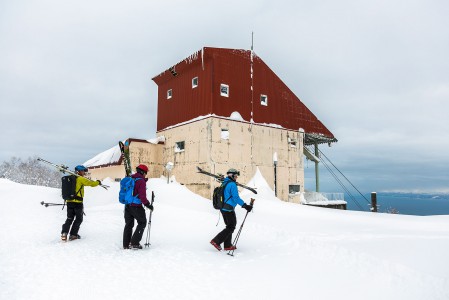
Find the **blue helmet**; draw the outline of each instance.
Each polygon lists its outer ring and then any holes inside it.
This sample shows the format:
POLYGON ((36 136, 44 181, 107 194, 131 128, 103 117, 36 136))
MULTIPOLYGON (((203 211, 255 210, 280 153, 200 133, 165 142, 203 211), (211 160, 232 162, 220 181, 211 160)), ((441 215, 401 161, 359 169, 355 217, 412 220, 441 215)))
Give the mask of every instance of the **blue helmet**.
POLYGON ((79 165, 75 167, 75 171, 79 171, 78 172, 82 171, 87 172, 88 170, 85 166, 81 165, 79 165))

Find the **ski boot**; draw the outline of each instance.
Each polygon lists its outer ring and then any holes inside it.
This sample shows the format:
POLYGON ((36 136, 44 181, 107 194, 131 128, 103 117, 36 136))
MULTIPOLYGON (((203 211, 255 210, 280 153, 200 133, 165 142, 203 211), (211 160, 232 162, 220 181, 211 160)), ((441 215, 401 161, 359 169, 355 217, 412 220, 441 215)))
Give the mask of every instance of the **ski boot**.
POLYGON ((82 238, 81 237, 81 236, 77 234, 75 235, 71 235, 69 236, 69 240, 72 241, 78 239, 82 238))
POLYGON ((223 250, 222 249, 221 246, 214 241, 215 240, 211 240, 210 243, 211 244, 219 251, 223 250))
POLYGON ((130 249, 136 250, 143 249, 143 247, 139 244, 135 245, 131 244, 130 247, 130 249))

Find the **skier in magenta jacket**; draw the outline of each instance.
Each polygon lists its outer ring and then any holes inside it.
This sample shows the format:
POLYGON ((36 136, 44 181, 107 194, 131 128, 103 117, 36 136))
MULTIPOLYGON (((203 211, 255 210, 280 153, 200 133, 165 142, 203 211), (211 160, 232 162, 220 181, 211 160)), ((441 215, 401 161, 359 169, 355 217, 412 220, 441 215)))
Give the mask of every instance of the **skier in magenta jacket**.
POLYGON ((125 225, 123 235, 123 249, 142 249, 140 243, 147 221, 145 211, 142 204, 152 211, 153 207, 148 200, 146 194, 146 183, 148 179, 145 177, 148 171, 148 166, 141 164, 136 169, 136 173, 130 176, 136 180, 135 183, 133 195, 138 197, 140 203, 134 203, 127 205, 125 205, 124 212, 125 225), (134 220, 137 220, 137 225, 133 235, 134 220))

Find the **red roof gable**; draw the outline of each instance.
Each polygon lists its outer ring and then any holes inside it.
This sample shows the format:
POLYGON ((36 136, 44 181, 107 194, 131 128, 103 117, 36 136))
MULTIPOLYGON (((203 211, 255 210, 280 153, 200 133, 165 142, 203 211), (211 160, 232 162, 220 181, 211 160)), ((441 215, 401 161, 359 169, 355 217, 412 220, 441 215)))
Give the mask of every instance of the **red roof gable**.
POLYGON ((250 50, 242 50, 205 47, 156 76, 152 79, 158 86, 158 112, 157 131, 204 115, 214 114, 218 116, 229 117, 234 111, 238 111, 244 120, 259 123, 278 124, 285 128, 296 130, 303 128, 306 133, 321 136, 327 140, 332 142, 336 141, 333 135, 265 63, 255 54, 252 58, 250 50), (228 96, 221 95, 221 89, 222 85, 228 86, 228 96), (198 84, 195 88, 192 84, 192 78, 197 78, 198 84), (261 97, 266 97, 266 106, 261 101, 261 97), (167 90, 171 90, 171 96, 168 100, 167 90), (251 69, 254 73, 251 79, 251 69))

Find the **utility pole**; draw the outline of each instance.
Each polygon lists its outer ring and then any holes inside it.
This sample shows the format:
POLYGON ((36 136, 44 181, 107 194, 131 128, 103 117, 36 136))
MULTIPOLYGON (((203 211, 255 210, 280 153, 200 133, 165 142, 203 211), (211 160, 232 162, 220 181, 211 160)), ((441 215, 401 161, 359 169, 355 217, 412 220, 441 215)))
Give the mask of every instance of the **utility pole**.
POLYGON ((372 192, 371 195, 371 210, 372 212, 376 212, 378 211, 377 208, 377 194, 376 192, 372 192))

